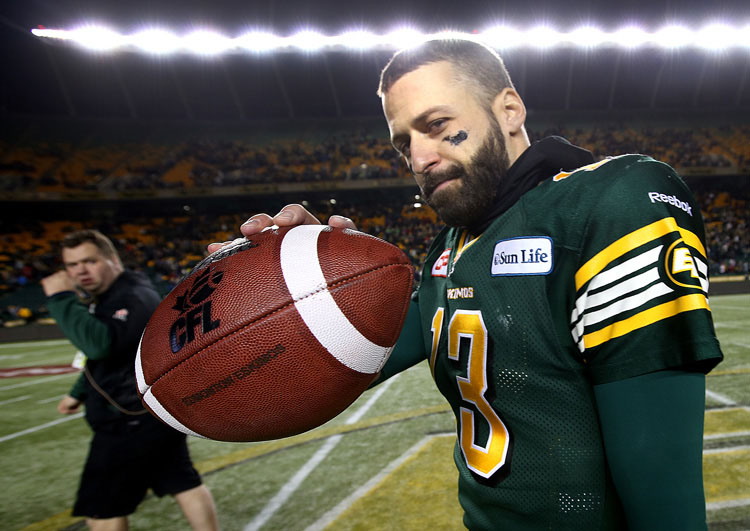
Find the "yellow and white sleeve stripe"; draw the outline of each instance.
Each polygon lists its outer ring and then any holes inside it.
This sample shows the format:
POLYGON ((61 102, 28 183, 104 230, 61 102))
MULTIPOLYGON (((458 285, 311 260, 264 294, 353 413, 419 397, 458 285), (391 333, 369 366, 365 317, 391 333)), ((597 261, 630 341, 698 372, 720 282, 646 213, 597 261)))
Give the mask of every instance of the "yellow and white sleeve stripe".
POLYGON ((693 233, 678 226, 674 218, 668 217, 629 233, 611 244, 593 257, 578 270, 575 276, 577 298, 570 319, 572 335, 581 352, 682 312, 703 308, 708 309, 707 295, 708 289, 708 267, 705 250, 699 238, 693 233), (688 254, 692 261, 695 280, 693 286, 675 282, 670 274, 669 253, 675 247, 674 242, 668 249, 668 254, 664 254, 665 243, 672 240, 698 252, 688 254), (694 293, 685 294, 685 290, 676 291, 677 285, 695 289, 694 293), (664 260, 668 279, 660 272, 659 265, 664 260), (671 292, 675 297, 669 299, 671 292))

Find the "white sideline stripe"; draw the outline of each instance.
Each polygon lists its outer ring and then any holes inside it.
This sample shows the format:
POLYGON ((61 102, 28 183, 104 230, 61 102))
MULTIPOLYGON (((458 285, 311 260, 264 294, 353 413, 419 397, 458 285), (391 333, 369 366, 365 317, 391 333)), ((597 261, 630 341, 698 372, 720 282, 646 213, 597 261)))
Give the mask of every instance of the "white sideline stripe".
POLYGON ((0 443, 43 430, 44 429, 66 422, 83 417, 84 413, 81 412, 52 421, 47 423, 14 433, 0 437, 0 443))
POLYGON ((11 399, 9 399, 4 401, 0 401, 0 406, 8 404, 25 400, 31 397, 31 395, 25 395, 23 396, 18 397, 11 399))
POLYGON ((750 436, 750 431, 740 431, 736 432, 730 432, 707 435, 704 435, 704 440, 712 440, 725 438, 740 437, 750 436))
POLYGON ((8 354, 0 355, 0 360, 6 360, 23 358, 27 358, 33 356, 44 356, 54 354, 58 357, 64 355, 59 352, 59 349, 44 349, 42 350, 34 350, 21 353, 17 354, 8 354))
POLYGON ((314 337, 341 363, 358 372, 368 374, 375 374, 382 368, 391 352, 392 348, 377 345, 363 336, 341 311, 327 288, 327 283, 319 263, 317 243, 321 232, 329 230, 327 226, 319 225, 301 225, 292 229, 285 234, 280 250, 280 263, 283 277, 295 303, 296 309, 314 337))
POLYGON ((37 401, 37 404, 44 404, 60 400, 66 395, 58 395, 46 399, 42 399, 37 401))
POLYGON ((719 393, 706 389, 706 395, 712 399, 721 403, 725 405, 736 405, 735 401, 728 397, 719 393))
POLYGON ((48 382, 67 377, 73 376, 77 377, 79 373, 71 372, 67 373, 53 376, 45 376, 38 379, 17 384, 14 384, 6 386, 0 386, 0 391, 9 390, 15 389, 48 382))
MULTIPOLYGON (((261 528, 291 497, 307 477, 335 447, 343 437, 342 433, 327 438, 324 444, 287 482, 256 516, 245 526, 244 531, 255 531, 261 528)), ((354 413, 345 421, 345 425, 350 425, 359 421, 394 381, 398 375, 391 378, 379 386, 373 395, 354 413)))
POLYGON ((311 472, 318 466, 333 448, 339 443, 343 436, 339 434, 329 437, 322 446, 282 487, 263 509, 252 521, 245 526, 244 531, 255 531, 259 529, 285 504, 311 472))
POLYGON ((9 348, 20 348, 30 346, 47 346, 69 344, 71 343, 67 340, 49 340, 45 341, 23 342, 6 343, 0 345, 0 349, 9 348))
MULTIPOLYGON (((305 531, 322 531, 334 521, 359 499, 363 497, 386 477, 411 457, 417 453, 429 442, 434 438, 440 436, 454 436, 454 433, 428 436, 419 441, 401 456, 392 462, 378 474, 330 510, 324 514, 315 522, 306 528, 305 531)), ((714 510, 723 508, 750 505, 750 498, 719 502, 707 503, 707 510, 714 510)), ((741 446, 739 447, 725 448, 710 450, 704 450, 703 454, 713 454, 746 449, 750 449, 750 446, 741 446)))
POLYGON ((721 343, 727 345, 725 344, 736 346, 747 349, 750 349, 750 343, 741 342, 737 341, 722 341, 721 343))
POLYGON ((712 298, 712 307, 723 310, 726 309, 730 310, 734 310, 747 311, 749 307, 745 306, 738 306, 727 304, 723 304, 720 299, 712 298))
POLYGON ((33 350, 30 352, 24 352, 20 354, 0 354, 0 361, 15 360, 23 358, 27 358, 30 356, 45 356, 49 354, 57 354, 55 357, 62 356, 57 349, 49 348, 45 350, 33 350))
POLYGON ((719 329, 723 328, 736 329, 746 330, 746 326, 738 324, 737 325, 724 322, 715 322, 714 325, 715 328, 719 329))
POLYGON ((705 455, 711 455, 724 453, 728 453, 736 451, 743 451, 750 450, 750 445, 743 445, 739 446, 719 448, 704 450, 703 453, 705 455))
POLYGON ((305 531, 321 531, 335 521, 338 517, 358 500, 366 495, 371 491, 388 476, 412 457, 422 450, 430 441, 438 437, 455 437, 455 433, 448 434, 435 434, 426 436, 420 440, 399 457, 390 463, 376 475, 330 510, 322 515, 318 520, 306 528, 305 531))
POLYGON ((173 428, 186 434, 205 439, 206 437, 195 432, 194 432, 185 426, 172 416, 161 404, 153 394, 150 388, 143 396, 143 400, 158 417, 173 428))
POLYGON ((364 415, 369 411, 374 404, 385 392, 393 383, 399 375, 397 373, 396 375, 387 380, 377 387, 375 391, 365 404, 364 404, 348 418, 344 423, 344 425, 351 425, 361 420, 364 415))
POLYGON ((742 498, 740 499, 728 500, 720 502, 715 502, 707 503, 706 507, 708 511, 728 508, 739 507, 750 505, 750 498, 742 498))

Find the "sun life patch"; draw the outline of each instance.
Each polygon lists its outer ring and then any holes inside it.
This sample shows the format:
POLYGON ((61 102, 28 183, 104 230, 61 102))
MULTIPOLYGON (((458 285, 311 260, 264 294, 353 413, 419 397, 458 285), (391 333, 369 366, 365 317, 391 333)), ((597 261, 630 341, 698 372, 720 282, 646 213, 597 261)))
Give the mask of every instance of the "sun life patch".
POLYGON ((498 241, 495 246, 492 257, 491 272, 492 276, 548 275, 552 270, 553 264, 552 241, 548 236, 530 236, 513 238, 498 241))

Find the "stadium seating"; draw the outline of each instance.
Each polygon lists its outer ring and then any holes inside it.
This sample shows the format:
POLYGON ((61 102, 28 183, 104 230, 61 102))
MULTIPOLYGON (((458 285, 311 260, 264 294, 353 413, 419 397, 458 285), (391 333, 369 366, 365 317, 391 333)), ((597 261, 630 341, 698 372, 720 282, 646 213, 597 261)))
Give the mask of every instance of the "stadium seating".
MULTIPOLYGON (((82 138, 71 142, 65 139, 45 140, 43 129, 23 134, 28 140, 6 147, 0 160, 0 185, 10 199, 24 191, 71 194, 93 192, 175 189, 180 191, 243 186, 261 183, 306 182, 394 178, 408 179, 408 175, 382 133, 372 128, 346 136, 336 135, 324 139, 294 138, 278 133, 259 142, 255 139, 218 139, 210 137, 206 130, 185 131, 186 140, 141 131, 129 139, 100 137, 100 131, 94 126, 82 138)), ((529 127, 532 140, 551 134, 561 135, 592 151, 597 158, 622 153, 646 153, 690 174, 731 174, 746 173, 750 164, 750 147, 746 140, 750 132, 750 127, 742 125, 707 127, 642 126, 617 124, 589 127, 557 126, 542 123, 529 127)))
MULTIPOLYGON (((415 185, 389 143, 379 122, 331 131, 313 125, 302 131, 279 128, 259 137, 242 130, 220 131, 186 127, 183 132, 167 127, 142 129, 131 126, 115 132, 96 124, 75 123, 71 128, 48 129, 39 124, 27 125, 0 140, 0 187, 8 206, 31 197, 49 200, 41 210, 16 209, 0 223, 0 309, 30 307, 33 319, 44 313, 38 280, 58 267, 56 242, 68 231, 86 227, 97 228, 113 237, 121 251, 126 266, 146 271, 164 294, 204 255, 206 243, 232 239, 248 213, 270 210, 293 199, 311 198, 307 206, 323 220, 334 212, 353 218, 361 229, 399 245, 419 266, 438 227, 434 212, 426 206, 415 206, 415 185), (191 211, 188 203, 179 215, 164 204, 186 198, 198 205, 210 194, 221 195, 247 198, 231 204, 222 198, 218 206, 191 211), (73 216, 60 207, 59 199, 74 200, 84 206, 73 216), (393 191, 373 200, 374 191, 386 188, 393 191), (335 205, 325 195, 336 191, 341 198, 335 205), (123 207, 122 199, 142 198, 123 207), (94 204, 98 211, 90 216, 86 210, 94 204), (114 200, 107 203, 96 202, 103 198, 114 200)), ((746 184, 750 174, 750 127, 742 125, 702 127, 646 126, 627 124, 561 126, 541 121, 530 129, 531 141, 555 133, 591 150, 598 159, 609 154, 643 152, 669 163, 691 178, 705 218, 712 275, 746 275, 750 253, 748 225, 750 198, 746 184)))

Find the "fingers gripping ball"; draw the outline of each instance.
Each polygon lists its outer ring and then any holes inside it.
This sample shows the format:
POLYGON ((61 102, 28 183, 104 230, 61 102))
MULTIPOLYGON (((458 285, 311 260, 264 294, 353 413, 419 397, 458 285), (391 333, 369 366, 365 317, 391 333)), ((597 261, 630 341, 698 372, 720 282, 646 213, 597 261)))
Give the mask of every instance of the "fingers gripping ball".
POLYGON ((384 365, 399 334, 408 309, 414 273, 406 256, 396 247, 381 240, 356 231, 319 225, 305 225, 268 231, 235 242, 205 258, 160 304, 146 327, 136 359, 137 386, 146 407, 167 424, 186 433, 223 441, 260 441, 290 436, 316 427, 342 412, 365 390, 384 365))

